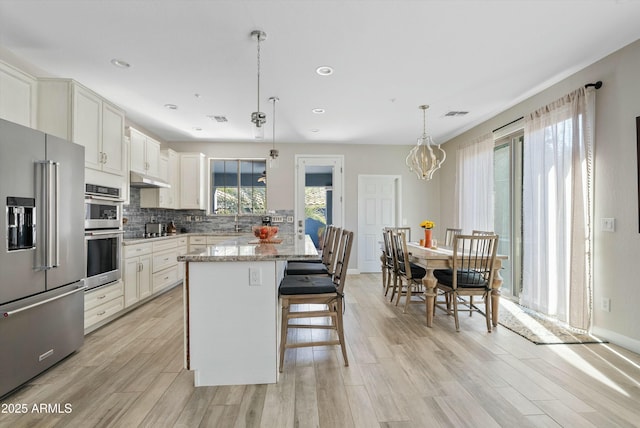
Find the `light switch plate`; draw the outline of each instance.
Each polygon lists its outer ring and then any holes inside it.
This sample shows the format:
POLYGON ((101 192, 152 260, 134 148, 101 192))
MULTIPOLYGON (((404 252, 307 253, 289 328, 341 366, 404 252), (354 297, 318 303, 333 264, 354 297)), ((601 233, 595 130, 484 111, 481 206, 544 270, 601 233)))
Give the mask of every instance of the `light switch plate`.
POLYGON ((613 218, 602 218, 601 221, 601 227, 602 231, 607 232, 614 232, 615 230, 615 219, 613 218))
POLYGON ((250 267, 249 270, 249 285, 252 286, 258 286, 262 285, 262 278, 261 269, 256 267, 250 267))

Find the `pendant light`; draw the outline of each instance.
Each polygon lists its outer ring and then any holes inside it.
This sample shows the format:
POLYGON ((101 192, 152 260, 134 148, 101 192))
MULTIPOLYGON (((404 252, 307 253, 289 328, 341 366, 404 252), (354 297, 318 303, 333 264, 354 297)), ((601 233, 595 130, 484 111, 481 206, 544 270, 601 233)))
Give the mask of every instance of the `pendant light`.
POLYGON ((418 107, 423 111, 423 133, 417 140, 416 146, 412 148, 406 158, 406 164, 410 171, 414 172, 420 180, 430 180, 437 169, 439 169, 446 158, 446 152, 442 149, 440 145, 436 145, 430 135, 426 134, 426 110, 430 107, 427 105, 422 105, 418 107))
POLYGON ((272 136, 273 139, 272 148, 270 151, 269 168, 276 168, 279 166, 278 155, 279 157, 279 152, 275 147, 276 123, 276 114, 275 116, 276 108, 276 104, 279 100, 278 96, 273 96, 268 99, 273 103, 272 125, 273 129, 272 136))
POLYGON ((260 111, 260 67, 261 63, 260 48, 260 43, 266 39, 268 35, 264 32, 259 30, 253 30, 250 34, 253 39, 257 41, 257 110, 251 114, 251 121, 254 125, 254 139, 264 139, 264 130, 263 126, 266 121, 266 114, 260 111))

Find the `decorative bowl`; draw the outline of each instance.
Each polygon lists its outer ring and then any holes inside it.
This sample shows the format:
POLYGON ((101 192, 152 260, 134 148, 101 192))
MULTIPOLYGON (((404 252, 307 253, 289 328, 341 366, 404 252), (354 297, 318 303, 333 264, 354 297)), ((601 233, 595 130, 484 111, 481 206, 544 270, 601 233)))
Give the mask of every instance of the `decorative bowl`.
POLYGON ((252 229, 254 236, 262 242, 268 242, 277 235, 278 231, 278 226, 253 226, 252 229))

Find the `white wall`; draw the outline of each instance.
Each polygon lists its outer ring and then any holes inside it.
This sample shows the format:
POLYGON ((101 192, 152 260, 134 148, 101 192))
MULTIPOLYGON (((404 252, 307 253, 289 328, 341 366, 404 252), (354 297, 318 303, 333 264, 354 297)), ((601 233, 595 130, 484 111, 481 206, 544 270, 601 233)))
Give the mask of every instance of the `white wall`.
MULTIPOLYGON (((294 210, 294 185, 295 179, 294 158, 296 154, 312 154, 343 155, 345 160, 344 192, 345 218, 344 227, 357 233, 358 209, 357 196, 358 175, 363 174, 401 175, 402 187, 402 217, 406 219, 406 224, 412 228, 412 238, 417 239, 420 235, 419 223, 425 219, 430 219, 440 225, 439 209, 440 189, 437 173, 431 182, 420 181, 405 165, 405 157, 412 146, 384 145, 301 144, 280 144, 276 143, 276 147, 280 152, 278 169, 268 171, 268 192, 267 197, 268 209, 281 210, 294 210)), ((208 157, 267 157, 272 144, 262 143, 246 143, 177 142, 168 144, 173 150, 187 152, 192 151, 205 153, 208 157)), ((354 240, 349 269, 357 269, 358 256, 357 240, 354 240)))
MULTIPOLYGON (((454 160, 456 147, 503 125, 555 100, 586 83, 602 80, 604 85, 596 94, 596 116, 594 244, 594 301, 593 332, 634 351, 640 352, 640 311, 637 307, 640 296, 640 277, 636 268, 640 263, 640 244, 637 177, 635 116, 640 116, 640 41, 636 41, 546 90, 528 99, 445 144, 449 156, 454 160), (600 221, 604 217, 616 218, 616 229, 614 233, 601 232, 600 221), (602 311, 600 307, 603 296, 611 299, 611 312, 602 311)), ((447 162, 440 174, 441 189, 455 188, 455 162, 447 162)), ((454 215, 454 198, 452 192, 440 191, 441 219, 454 215)))

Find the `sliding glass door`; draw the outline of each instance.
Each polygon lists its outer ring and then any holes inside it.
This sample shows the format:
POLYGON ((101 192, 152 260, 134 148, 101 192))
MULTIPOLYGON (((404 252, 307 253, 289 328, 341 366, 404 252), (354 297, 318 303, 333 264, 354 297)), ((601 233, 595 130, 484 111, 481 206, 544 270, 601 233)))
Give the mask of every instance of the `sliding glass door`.
POLYGON ((504 280, 501 290, 502 296, 517 301, 522 285, 522 156, 523 132, 519 132, 501 138, 495 141, 494 158, 494 230, 499 236, 498 253, 508 255, 508 260, 503 263, 503 268, 500 273, 504 280))

